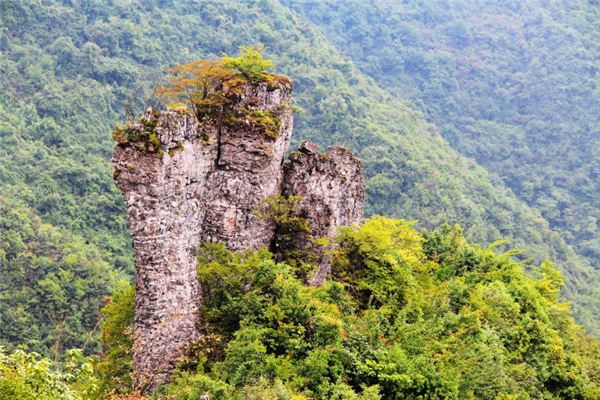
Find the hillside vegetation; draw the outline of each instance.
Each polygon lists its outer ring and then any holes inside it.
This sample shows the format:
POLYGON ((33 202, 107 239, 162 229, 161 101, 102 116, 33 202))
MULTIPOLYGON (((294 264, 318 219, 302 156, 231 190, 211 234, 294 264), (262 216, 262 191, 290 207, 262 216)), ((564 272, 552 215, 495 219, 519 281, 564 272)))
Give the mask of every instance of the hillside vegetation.
POLYGON ((343 230, 331 281, 321 288, 305 287, 290 263, 275 263, 267 252, 232 254, 217 246, 202 249, 199 278, 210 293, 203 314, 210 325, 194 356, 182 364, 174 382, 155 396, 167 399, 193 399, 209 391, 214 398, 349 399, 405 398, 598 399, 599 348, 572 319, 570 305, 558 298, 563 279, 546 260, 552 260, 565 277, 562 297, 571 301, 576 320, 597 336, 600 328, 600 296, 597 263, 597 115, 588 111, 597 109, 597 8, 584 2, 540 4, 534 1, 489 4, 486 13, 470 2, 457 2, 452 8, 436 3, 347 2, 209 1, 173 1, 49 2, 4 0, 0 8, 0 349, 0 399, 83 399, 123 395, 133 399, 130 372, 133 261, 123 199, 113 185, 110 164, 112 127, 159 103, 150 94, 163 83, 165 68, 197 59, 215 59, 248 44, 265 44, 277 71, 293 78, 295 103, 305 110, 296 117, 294 141, 309 139, 322 145, 345 144, 365 161, 369 215, 383 214, 403 220, 374 217, 363 228, 343 230), (429 230, 419 234, 405 219, 429 230), (501 29, 491 13, 503 14, 501 29), (534 10, 545 10, 536 20, 534 10))
POLYGON ((411 100, 439 130, 455 150, 475 160, 499 178, 520 199, 539 212, 550 225, 580 256, 598 270, 600 263, 600 203, 598 139, 600 132, 600 74, 600 9, 597 2, 584 0, 567 2, 530 0, 524 1, 451 1, 403 2, 388 0, 323 1, 284 1, 287 5, 319 27, 360 70, 371 77, 395 97, 411 100))
MULTIPOLYGON (((333 253, 332 278, 318 288, 306 286, 296 273, 304 274, 284 262, 278 264, 268 251, 232 253, 219 244, 208 244, 199 249, 198 280, 207 289, 201 311, 204 334, 192 347, 190 355, 181 362, 170 384, 157 390, 151 399, 194 400, 208 394, 213 400, 246 399, 365 399, 597 399, 600 394, 600 350, 598 343, 585 337, 570 315, 568 305, 558 300, 562 277, 546 263, 541 266, 514 261, 510 252, 497 256, 493 249, 468 244, 459 228, 445 226, 436 231, 419 234, 407 222, 375 216, 360 227, 344 228, 336 241, 340 247, 333 253)), ((133 291, 129 288, 118 295, 105 310, 107 321, 102 332, 106 350, 94 374, 93 363, 76 352, 70 353, 61 372, 50 373, 49 361, 19 352, 9 356, 0 353, 0 396, 4 399, 86 399, 102 397, 135 400, 150 399, 132 391, 130 373, 133 291)))
MULTIPOLYGON (((85 281, 91 276, 87 259, 78 264, 59 263, 58 270, 36 267, 30 256, 55 259, 59 253, 41 248, 16 218, 27 225, 38 219, 74 238, 122 276, 133 270, 123 202, 112 183, 109 161, 113 145, 109 137, 113 123, 142 110, 164 67, 193 59, 215 57, 224 51, 234 55, 238 45, 263 42, 279 70, 295 79, 295 101, 306 111, 296 118, 295 140, 310 139, 324 145, 339 143, 349 145, 364 161, 367 177, 368 211, 419 220, 422 226, 433 227, 447 221, 464 225, 466 236, 485 244, 504 237, 541 261, 550 257, 566 275, 568 294, 581 321, 591 328, 597 323, 598 295, 588 291, 595 278, 592 272, 538 213, 517 199, 505 186, 474 162, 458 154, 412 106, 366 77, 312 25, 274 1, 201 3, 173 2, 114 2, 110 8, 103 4, 62 2, 46 3, 11 1, 3 2, 0 47, 3 53, 0 107, 0 184, 4 206, 17 202, 21 210, 18 217, 8 212, 2 214, 3 299, 16 299, 25 285, 34 293, 29 300, 43 304, 48 295, 62 299, 59 307, 44 314, 35 311, 35 304, 21 304, 19 314, 11 307, 2 307, 0 338, 8 348, 23 342, 48 355, 57 338, 56 327, 64 320, 60 341, 82 348, 86 337, 81 330, 93 331, 102 299, 93 294, 96 307, 88 317, 68 309, 79 295, 70 286, 68 279, 53 278, 79 271, 85 281), (14 343, 9 328, 20 332, 33 325, 32 335, 14 343), (38 287, 48 277, 56 283, 46 288, 38 287), (38 278, 28 284, 34 267, 38 278), (85 326, 75 326, 85 320, 85 326)), ((114 287, 110 280, 102 280, 100 292, 107 295, 114 287)), ((73 250, 58 245, 65 257, 73 250)))

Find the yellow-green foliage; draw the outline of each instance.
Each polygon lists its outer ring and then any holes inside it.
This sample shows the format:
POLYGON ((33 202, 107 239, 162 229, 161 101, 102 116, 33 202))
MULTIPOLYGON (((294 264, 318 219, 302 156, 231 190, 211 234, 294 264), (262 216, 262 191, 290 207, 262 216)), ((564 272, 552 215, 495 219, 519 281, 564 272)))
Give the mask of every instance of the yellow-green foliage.
POLYGON ((219 60, 199 60, 169 68, 168 85, 155 89, 155 95, 159 97, 168 108, 175 108, 178 112, 182 112, 189 107, 199 121, 219 124, 223 123, 236 127, 242 126, 251 128, 268 136, 275 139, 278 135, 281 124, 281 110, 256 110, 232 107, 233 99, 244 93, 244 85, 250 82, 264 82, 270 90, 285 87, 291 90, 291 82, 288 77, 266 73, 265 70, 273 65, 271 61, 263 59, 262 54, 263 49, 249 46, 241 46, 239 57, 232 57, 225 55, 219 60))
POLYGON ((264 134, 270 138, 275 139, 279 136, 282 121, 281 116, 283 110, 278 109, 274 110, 252 110, 245 108, 235 108, 237 109, 225 108, 223 115, 223 122, 234 129, 249 129, 255 132, 264 134))
POLYGON ((306 218, 299 216, 296 207, 297 203, 303 198, 300 196, 288 196, 276 195, 267 198, 260 203, 258 205, 255 210, 255 215, 262 219, 271 221, 278 225, 286 225, 290 226, 296 231, 309 231, 308 221, 306 218))
MULTIPOLYGON (((359 228, 343 228, 337 240, 339 247, 333 258, 333 277, 318 288, 305 286, 298 278, 298 270, 285 263, 275 263, 268 251, 232 253, 222 245, 208 244, 199 250, 198 278, 206 293, 200 314, 206 337, 194 346, 195 355, 182 364, 173 382, 158 399, 192 399, 207 394, 214 399, 446 399, 597 399, 600 392, 600 354, 597 342, 586 337, 571 317, 568 305, 560 302, 557 295, 563 280, 548 262, 539 266, 515 261, 509 252, 498 256, 492 247, 483 249, 468 243, 458 228, 443 227, 436 231, 418 234, 407 221, 375 217, 359 228)), ((290 206, 273 200, 276 206, 287 210, 290 206)))
POLYGON ((274 63, 270 60, 263 59, 262 53, 264 50, 264 46, 257 47, 251 46, 240 46, 240 53, 238 57, 231 57, 223 53, 222 63, 224 67, 241 73, 244 77, 251 81, 257 81, 265 78, 265 74, 264 71, 272 67, 274 63))
POLYGON ((291 266, 296 268, 297 275, 303 279, 307 277, 314 267, 313 262, 321 256, 321 250, 327 247, 326 238, 314 238, 311 234, 308 219, 298 210, 297 205, 302 198, 298 196, 286 196, 276 195, 266 199, 258 204, 254 212, 260 218, 269 221, 276 226, 276 240, 272 244, 272 250, 278 254, 291 266))
POLYGON ((98 388, 98 381, 94 374, 93 365, 90 358, 83 357, 81 350, 71 350, 66 353, 66 359, 61 363, 56 363, 35 353, 28 353, 22 350, 18 350, 8 355, 0 347, 0 399, 5 400, 91 400, 97 396, 98 388))
POLYGON ((264 133, 266 135, 274 139, 279 136, 279 131, 282 122, 281 117, 277 111, 269 110, 255 110, 249 113, 247 117, 251 124, 260 128, 264 133))
POLYGON ((395 220, 377 216, 366 222, 360 229, 354 226, 341 228, 337 240, 340 244, 335 256, 332 268, 333 276, 337 279, 346 282, 353 287, 354 294, 362 302, 364 307, 376 305, 384 305, 388 307, 406 302, 407 291, 415 290, 416 273, 422 272, 424 257, 422 250, 423 239, 412 227, 413 223, 400 220, 395 220))
POLYGON ((138 123, 129 122, 124 125, 116 125, 113 130, 112 139, 121 145, 127 145, 133 143, 141 144, 145 152, 162 154, 160 139, 156 131, 156 127, 158 123, 158 113, 154 112, 148 120, 142 120, 138 123))
POLYGON ((188 114, 188 109, 186 104, 182 102, 177 102, 173 103, 169 103, 164 105, 170 110, 175 112, 179 114, 188 114))
POLYGON ((98 373, 104 384, 102 388, 105 393, 109 391, 118 393, 127 391, 132 389, 132 355, 134 311, 134 285, 129 285, 117 291, 102 310, 104 319, 101 330, 101 337, 103 345, 102 353, 97 366, 98 373))

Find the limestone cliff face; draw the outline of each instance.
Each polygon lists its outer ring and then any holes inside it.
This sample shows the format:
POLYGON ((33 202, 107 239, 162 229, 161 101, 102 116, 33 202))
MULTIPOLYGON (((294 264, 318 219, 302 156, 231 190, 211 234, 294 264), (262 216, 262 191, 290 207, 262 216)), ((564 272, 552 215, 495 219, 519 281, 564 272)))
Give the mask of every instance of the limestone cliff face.
MULTIPOLYGON (((292 132, 291 84, 279 80, 274 83, 244 83, 232 89, 223 88, 229 104, 225 110, 199 122, 196 116, 170 111, 157 113, 150 110, 136 123, 127 128, 127 140, 120 140, 113 157, 113 168, 116 185, 123 192, 127 208, 135 255, 136 275, 136 297, 134 361, 135 378, 138 384, 153 386, 168 379, 177 359, 184 354, 187 345, 197 339, 200 333, 196 325, 202 293, 196 278, 196 250, 204 241, 221 242, 234 251, 269 245, 275 241, 276 225, 255 215, 256 206, 273 195, 303 196, 299 206, 309 219, 312 235, 333 237, 335 226, 362 223, 364 192, 360 162, 346 150, 334 146, 326 155, 318 155, 313 145, 304 144, 300 152, 283 166, 292 132)), ((327 260, 323 259, 313 282, 318 283, 328 274, 327 260)))

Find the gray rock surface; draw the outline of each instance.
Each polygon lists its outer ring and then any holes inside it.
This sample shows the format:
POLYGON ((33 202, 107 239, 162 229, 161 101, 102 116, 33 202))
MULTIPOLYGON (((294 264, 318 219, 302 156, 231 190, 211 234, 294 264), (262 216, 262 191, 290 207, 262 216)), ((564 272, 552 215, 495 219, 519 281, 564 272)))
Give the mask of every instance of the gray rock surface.
MULTIPOLYGON (((140 386, 151 385, 165 379, 177 358, 181 356, 185 345, 196 339, 197 331, 195 325, 201 293, 196 277, 196 263, 195 252, 200 242, 201 224, 206 211, 201 199, 206 189, 206 175, 214 168, 215 146, 203 146, 197 136, 198 125, 195 118, 180 116, 174 113, 161 113, 157 129, 163 148, 175 148, 178 142, 185 144, 182 150, 174 152, 172 157, 167 151, 160 155, 146 152, 134 145, 116 147, 113 159, 113 167, 116 184, 123 192, 128 211, 130 230, 132 234, 136 268, 135 279, 136 285, 134 335, 134 360, 136 381, 140 386)), ((150 119, 151 111, 145 117, 150 119)))
MULTIPOLYGON (((284 158, 288 150, 292 131, 291 86, 283 83, 268 84, 264 83, 247 83, 228 94, 235 119, 223 117, 199 122, 196 117, 170 111, 155 113, 150 109, 131 129, 140 131, 151 125, 155 138, 144 142, 122 142, 116 147, 113 158, 113 168, 116 185, 123 192, 127 208, 135 255, 136 305, 134 328, 134 372, 137 386, 151 388, 167 379, 178 359, 185 354, 186 346, 198 338, 198 310, 203 297, 196 277, 197 262, 196 250, 204 241, 221 242, 233 250, 270 246, 277 230, 272 222, 257 218, 255 211, 257 206, 267 198, 279 194, 305 196, 298 205, 308 215, 312 235, 333 237, 336 225, 360 224, 363 218, 364 185, 359 161, 341 147, 330 148, 328 153, 318 154, 315 146, 306 142, 284 167, 284 158), (277 133, 266 132, 250 118, 256 110, 278 116, 277 133)), ((328 273, 327 259, 322 257, 320 269, 312 280, 318 285, 328 273)))
MULTIPOLYGON (((319 153, 316 144, 309 142, 303 142, 299 147, 298 151, 291 154, 290 159, 284 166, 284 180, 282 186, 282 195, 287 196, 297 196, 302 197, 296 206, 298 213, 307 218, 310 229, 310 235, 314 238, 326 237, 331 241, 336 233, 336 227, 340 226, 359 225, 363 223, 365 190, 361 162, 346 148, 339 146, 330 147, 326 153, 319 153)), ((320 285, 330 272, 330 266, 327 253, 330 248, 325 248, 317 261, 319 268, 309 279, 309 284, 320 285)), ((303 248, 311 244, 299 242, 296 247, 303 248)))

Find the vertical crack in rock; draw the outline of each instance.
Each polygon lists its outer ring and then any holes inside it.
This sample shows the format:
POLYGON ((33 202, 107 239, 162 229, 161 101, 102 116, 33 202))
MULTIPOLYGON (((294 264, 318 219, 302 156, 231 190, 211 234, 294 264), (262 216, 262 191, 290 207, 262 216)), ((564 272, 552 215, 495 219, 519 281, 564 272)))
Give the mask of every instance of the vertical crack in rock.
MULTIPOLYGON (((257 218, 255 208, 266 199, 280 194, 303 197, 298 206, 308 216, 312 236, 333 238, 336 226, 362 223, 363 215, 364 187, 360 162, 349 151, 339 147, 330 148, 328 153, 319 155, 314 144, 306 143, 284 164, 292 133, 291 84, 285 78, 272 82, 242 83, 232 88, 222 88, 228 101, 226 109, 216 121, 206 118, 199 122, 196 117, 171 111, 159 112, 148 110, 137 123, 128 127, 127 137, 134 140, 120 140, 113 157, 113 168, 116 185, 123 193, 127 208, 135 255, 136 308, 134 326, 134 372, 136 385, 152 388, 159 383, 166 382, 178 359, 185 354, 186 346, 198 339, 198 310, 203 297, 196 277, 197 267, 196 250, 204 242, 221 242, 234 251, 267 246, 275 240, 276 228, 272 222, 257 218)), ((310 281, 319 285, 329 272, 328 261, 325 255, 319 261, 319 269, 310 281)))
POLYGON ((267 221, 259 219, 254 213, 257 203, 279 192, 282 179, 281 164, 289 147, 292 128, 292 116, 289 107, 292 92, 279 89, 270 92, 264 83, 257 85, 247 85, 236 100, 233 110, 243 110, 234 124, 223 124, 219 134, 220 151, 218 168, 210 174, 207 184, 208 189, 204 200, 209 204, 202 225, 201 241, 220 242, 224 243, 233 250, 240 250, 268 245, 274 233, 274 227, 267 221), (257 132, 251 119, 256 111, 273 113, 279 120, 279 130, 274 134, 269 135, 264 132, 257 132))

